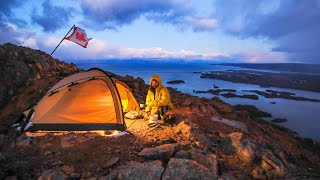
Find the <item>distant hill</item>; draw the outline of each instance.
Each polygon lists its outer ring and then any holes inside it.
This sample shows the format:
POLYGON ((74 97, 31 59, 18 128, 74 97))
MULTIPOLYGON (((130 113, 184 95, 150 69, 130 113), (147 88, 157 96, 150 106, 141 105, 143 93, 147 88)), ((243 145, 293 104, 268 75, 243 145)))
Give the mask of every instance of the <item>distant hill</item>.
POLYGON ((75 64, 71 64, 52 58, 47 54, 39 50, 36 50, 8 43, 0 45, 0 124, 10 124, 25 110, 31 107, 53 84, 62 78, 80 71, 75 64))
POLYGON ((213 65, 230 66, 234 66, 244 68, 257 69, 272 70, 281 71, 292 72, 305 73, 320 74, 320 64, 312 64, 292 63, 222 63, 220 64, 211 64, 213 65))

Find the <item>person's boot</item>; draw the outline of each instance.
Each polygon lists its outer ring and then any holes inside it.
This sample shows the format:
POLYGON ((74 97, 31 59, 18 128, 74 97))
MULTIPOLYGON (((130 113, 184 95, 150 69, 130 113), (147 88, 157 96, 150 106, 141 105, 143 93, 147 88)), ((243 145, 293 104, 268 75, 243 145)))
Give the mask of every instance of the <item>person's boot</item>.
POLYGON ((148 121, 149 119, 149 113, 147 112, 144 113, 144 118, 143 119, 144 121, 148 121))

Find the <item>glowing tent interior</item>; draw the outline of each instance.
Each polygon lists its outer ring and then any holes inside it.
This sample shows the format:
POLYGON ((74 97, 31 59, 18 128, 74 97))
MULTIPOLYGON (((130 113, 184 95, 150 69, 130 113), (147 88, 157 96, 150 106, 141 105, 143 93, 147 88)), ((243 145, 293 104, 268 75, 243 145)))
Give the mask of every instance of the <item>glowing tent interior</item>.
POLYGON ((102 70, 95 68, 87 71, 71 75, 61 80, 52 87, 37 104, 37 105, 24 112, 25 121, 25 125, 22 127, 24 131, 30 132, 41 131, 80 131, 103 130, 118 130, 122 131, 126 129, 123 112, 126 111, 138 110, 139 106, 128 86, 124 83, 118 80, 112 78, 102 70))

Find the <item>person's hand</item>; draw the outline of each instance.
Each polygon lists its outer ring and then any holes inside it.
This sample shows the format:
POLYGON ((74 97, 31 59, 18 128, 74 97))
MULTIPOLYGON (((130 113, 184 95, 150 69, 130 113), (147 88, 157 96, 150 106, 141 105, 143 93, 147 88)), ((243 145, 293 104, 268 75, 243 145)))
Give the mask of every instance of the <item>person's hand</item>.
POLYGON ((145 108, 145 112, 149 112, 151 110, 150 106, 148 106, 145 108))

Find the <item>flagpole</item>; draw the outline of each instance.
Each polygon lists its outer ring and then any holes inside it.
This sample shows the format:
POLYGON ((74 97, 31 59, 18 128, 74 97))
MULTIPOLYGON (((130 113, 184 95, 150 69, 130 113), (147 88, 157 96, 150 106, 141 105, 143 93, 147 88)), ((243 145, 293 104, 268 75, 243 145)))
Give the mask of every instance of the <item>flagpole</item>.
POLYGON ((52 56, 52 55, 63 41, 70 32, 75 26, 74 24, 65 36, 64 36, 60 42, 55 48, 50 55, 51 58, 52 56))

